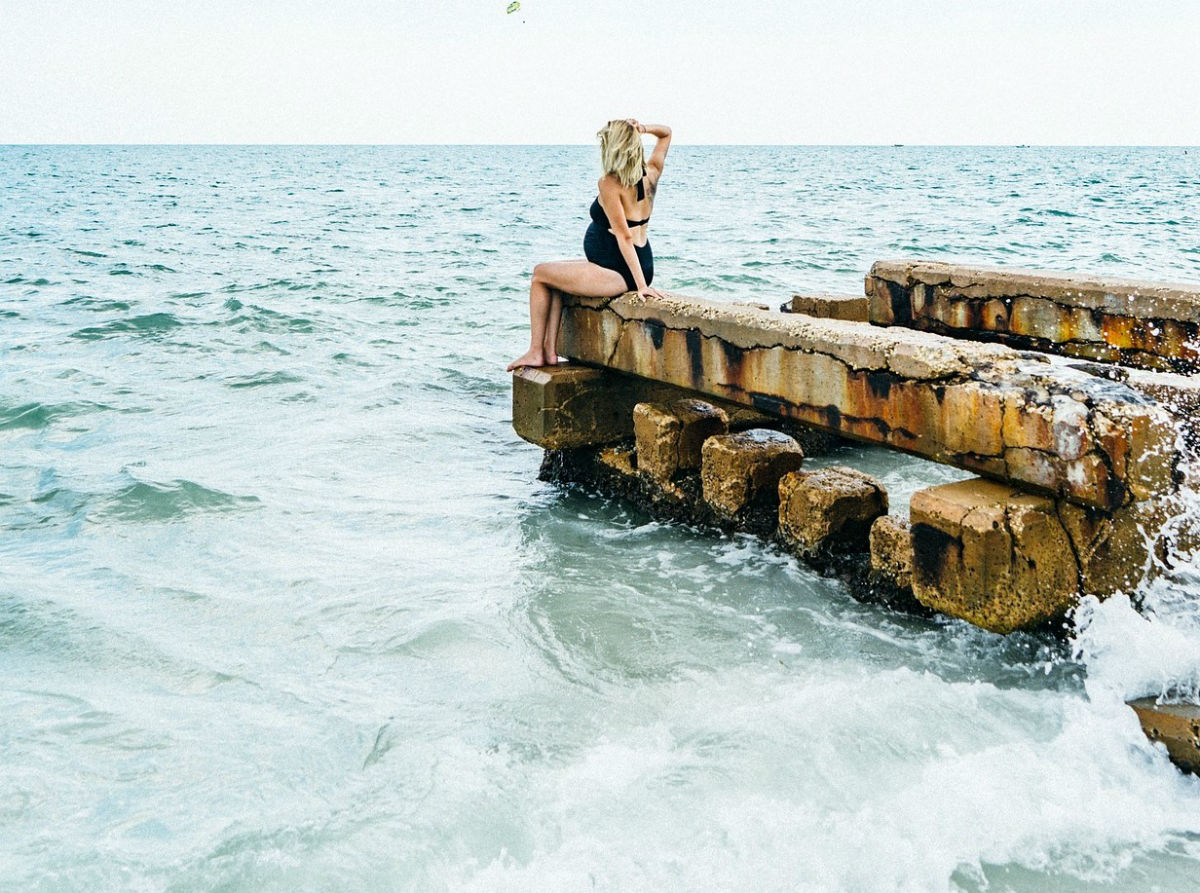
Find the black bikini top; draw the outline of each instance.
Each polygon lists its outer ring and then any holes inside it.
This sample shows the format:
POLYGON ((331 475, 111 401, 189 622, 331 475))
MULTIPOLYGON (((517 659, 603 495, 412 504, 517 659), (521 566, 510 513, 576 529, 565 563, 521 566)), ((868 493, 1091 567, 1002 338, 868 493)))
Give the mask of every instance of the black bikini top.
MULTIPOLYGON (((606 228, 610 225, 607 215, 597 197, 593 202, 589 212, 592 220, 606 228)), ((645 190, 646 170, 644 164, 642 177, 637 184, 637 201, 645 200, 645 190)), ((650 217, 648 216, 642 220, 635 221, 626 219, 626 223, 630 228, 643 225, 649 222, 650 217)))

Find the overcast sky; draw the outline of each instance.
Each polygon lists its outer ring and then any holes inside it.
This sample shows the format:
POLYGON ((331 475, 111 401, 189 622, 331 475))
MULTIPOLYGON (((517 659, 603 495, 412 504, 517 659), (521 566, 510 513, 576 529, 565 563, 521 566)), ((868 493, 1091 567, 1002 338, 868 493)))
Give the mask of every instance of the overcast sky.
POLYGON ((1200 0, 875 0, 763 2, 580 0, 523 0, 520 12, 506 15, 507 0, 178 0, 0 0, 0 142, 590 143, 604 120, 627 116, 673 125, 678 140, 693 143, 876 144, 1199 144, 1200 140, 1200 0))

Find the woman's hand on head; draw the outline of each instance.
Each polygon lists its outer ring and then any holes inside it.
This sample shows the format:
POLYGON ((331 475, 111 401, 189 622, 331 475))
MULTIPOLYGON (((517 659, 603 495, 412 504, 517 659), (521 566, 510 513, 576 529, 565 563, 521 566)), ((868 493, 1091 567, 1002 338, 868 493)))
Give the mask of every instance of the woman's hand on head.
POLYGON ((630 118, 626 121, 639 133, 645 133, 646 129, 644 125, 640 124, 635 118, 630 118))

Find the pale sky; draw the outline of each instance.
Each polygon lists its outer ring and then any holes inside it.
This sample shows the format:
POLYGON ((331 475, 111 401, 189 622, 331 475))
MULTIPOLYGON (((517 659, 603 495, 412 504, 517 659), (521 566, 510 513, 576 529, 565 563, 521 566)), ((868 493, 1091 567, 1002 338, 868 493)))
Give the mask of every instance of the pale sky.
POLYGON ((523 0, 520 13, 506 15, 507 0, 159 0, 0 0, 0 142, 309 143, 591 143, 604 120, 629 116, 672 125, 678 142, 750 144, 1200 144, 1200 0, 894 0, 761 2, 582 0, 523 0))

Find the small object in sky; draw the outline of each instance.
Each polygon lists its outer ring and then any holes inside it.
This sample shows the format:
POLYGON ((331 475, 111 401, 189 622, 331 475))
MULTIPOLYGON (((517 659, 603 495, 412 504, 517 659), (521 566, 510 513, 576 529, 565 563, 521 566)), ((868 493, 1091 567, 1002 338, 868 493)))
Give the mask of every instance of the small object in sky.
POLYGON ((521 4, 517 0, 513 0, 513 2, 509 3, 506 10, 506 14, 512 14, 516 12, 520 9, 521 4))

